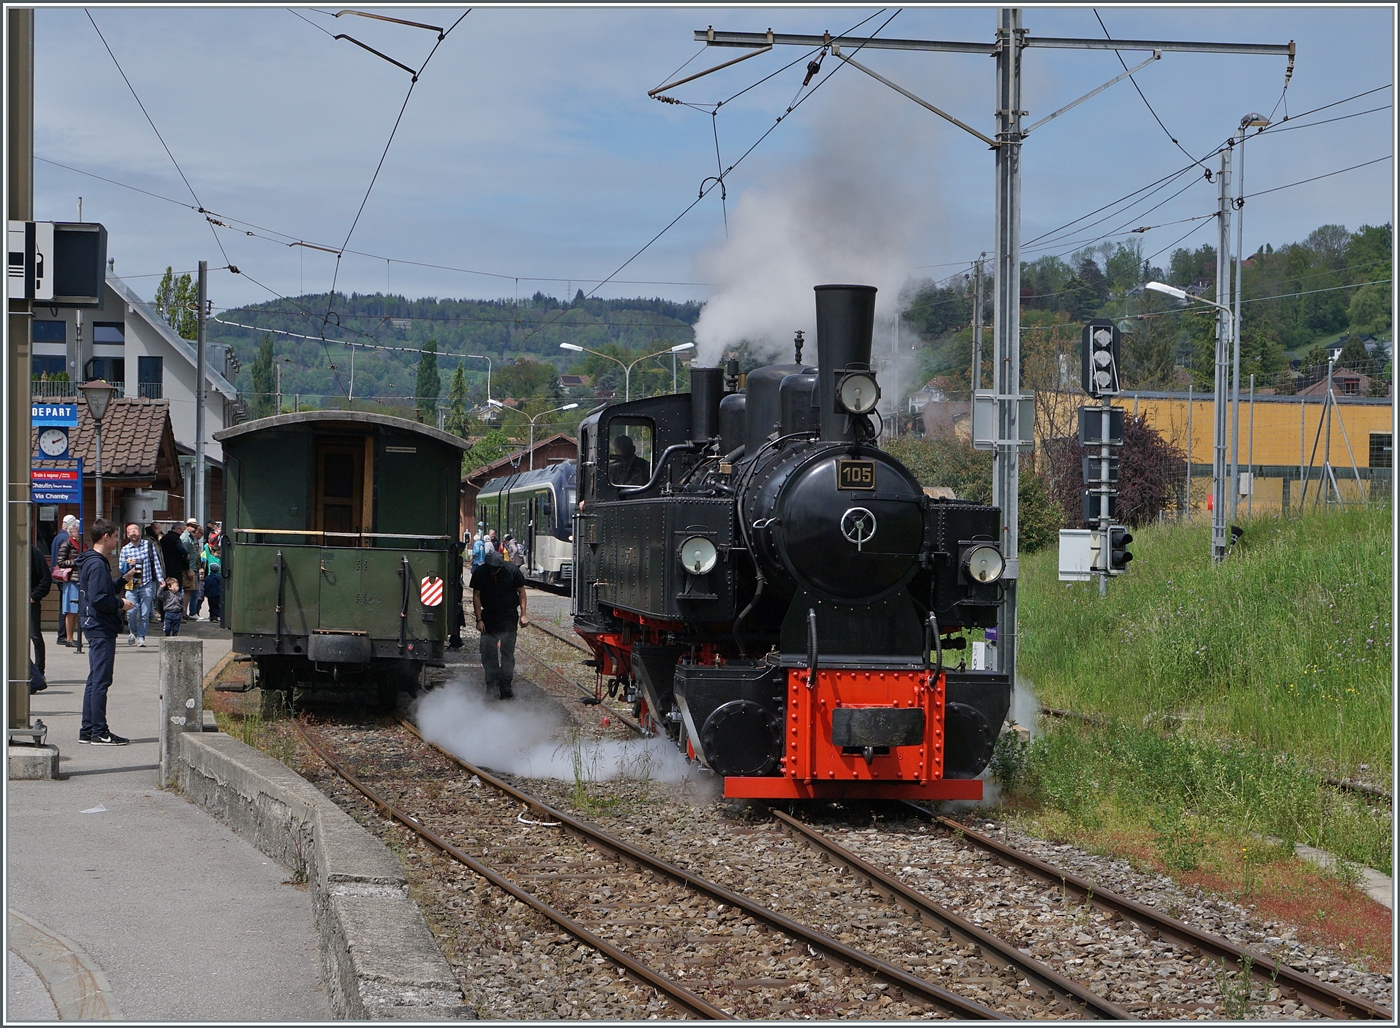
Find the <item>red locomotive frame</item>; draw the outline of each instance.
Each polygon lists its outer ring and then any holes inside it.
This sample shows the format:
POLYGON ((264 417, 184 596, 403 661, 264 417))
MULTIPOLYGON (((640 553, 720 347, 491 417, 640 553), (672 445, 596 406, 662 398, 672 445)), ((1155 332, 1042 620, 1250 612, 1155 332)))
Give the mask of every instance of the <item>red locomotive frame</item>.
MULTIPOLYGON (((730 798, 777 799, 862 799, 981 800, 984 792, 981 779, 943 779, 946 676, 943 671, 821 667, 812 682, 807 669, 789 669, 781 775, 760 777, 725 776, 724 795, 730 798), (920 746, 896 746, 867 760, 862 752, 845 752, 832 742, 832 713, 840 708, 906 708, 921 707, 924 712, 924 734, 920 746)), ((634 641, 660 642, 661 632, 686 628, 618 610, 617 615, 635 623, 641 632, 580 633, 595 654, 600 677, 631 676, 631 646, 634 641)), ((643 700, 642 723, 660 735, 663 731, 643 700)), ((702 664, 716 663, 713 647, 703 646, 697 656, 702 664)), ((694 760, 694 749, 687 743, 687 755, 694 760)))

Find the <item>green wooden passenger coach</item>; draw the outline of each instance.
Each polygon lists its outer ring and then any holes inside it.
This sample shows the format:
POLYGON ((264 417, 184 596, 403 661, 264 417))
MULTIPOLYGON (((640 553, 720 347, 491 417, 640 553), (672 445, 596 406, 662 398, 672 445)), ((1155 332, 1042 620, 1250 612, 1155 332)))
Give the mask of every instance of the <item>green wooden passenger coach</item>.
POLYGON ((254 657, 262 689, 290 693, 295 687, 374 684, 389 701, 398 688, 414 688, 425 663, 441 660, 461 584, 458 501, 461 453, 466 445, 460 438, 408 420, 366 412, 314 411, 259 419, 216 433, 225 457, 224 625, 233 632, 233 650, 254 657))

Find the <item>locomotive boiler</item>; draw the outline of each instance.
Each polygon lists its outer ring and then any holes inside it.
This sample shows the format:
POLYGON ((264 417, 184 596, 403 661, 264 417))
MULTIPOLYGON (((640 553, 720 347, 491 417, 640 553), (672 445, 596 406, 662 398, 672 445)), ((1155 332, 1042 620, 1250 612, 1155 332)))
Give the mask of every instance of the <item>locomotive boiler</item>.
POLYGON ((691 369, 692 392, 610 405, 591 413, 579 428, 578 507, 574 513, 573 624, 592 650, 599 673, 633 698, 645 723, 723 777, 730 797, 975 799, 1011 698, 1005 674, 950 666, 949 651, 966 647, 968 630, 995 626, 1002 592, 999 509, 926 496, 909 470, 877 446, 879 384, 870 363, 876 289, 865 285, 816 286, 817 365, 802 364, 800 333, 794 363, 759 367, 742 378, 736 368, 691 369))

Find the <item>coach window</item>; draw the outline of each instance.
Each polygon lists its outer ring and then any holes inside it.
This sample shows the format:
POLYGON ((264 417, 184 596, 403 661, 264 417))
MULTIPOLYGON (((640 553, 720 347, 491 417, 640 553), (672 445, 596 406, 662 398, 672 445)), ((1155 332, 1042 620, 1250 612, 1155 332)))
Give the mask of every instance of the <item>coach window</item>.
POLYGON ((654 428, 651 419, 633 418, 614 418, 608 422, 607 450, 608 454, 608 481, 615 486, 643 485, 650 480, 653 452, 654 428))

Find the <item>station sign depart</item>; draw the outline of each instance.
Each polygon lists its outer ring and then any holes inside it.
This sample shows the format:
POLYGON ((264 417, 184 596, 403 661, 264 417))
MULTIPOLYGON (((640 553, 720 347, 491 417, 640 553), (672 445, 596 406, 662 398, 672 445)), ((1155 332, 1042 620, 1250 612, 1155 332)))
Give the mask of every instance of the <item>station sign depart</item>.
POLYGON ((81 462, 77 461, 72 468, 31 468, 31 493, 33 503, 60 504, 77 504, 81 502, 82 480, 81 462))
POLYGON ((78 408, 76 404, 55 404, 33 403, 31 407, 31 421, 34 426, 51 426, 76 428, 78 424, 78 408))

